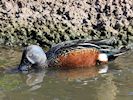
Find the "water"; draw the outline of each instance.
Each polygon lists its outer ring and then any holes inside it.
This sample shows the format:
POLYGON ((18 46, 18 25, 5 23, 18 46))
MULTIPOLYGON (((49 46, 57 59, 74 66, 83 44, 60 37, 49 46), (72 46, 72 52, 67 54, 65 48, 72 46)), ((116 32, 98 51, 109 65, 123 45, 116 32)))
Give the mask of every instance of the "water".
POLYGON ((0 100, 133 100, 133 53, 132 51, 127 53, 127 54, 120 57, 113 62, 109 63, 108 68, 109 66, 109 71, 105 74, 98 74, 98 70, 97 68, 85 69, 76 69, 63 71, 61 70, 55 70, 43 71, 38 73, 34 73, 34 72, 28 74, 16 73, 12 74, 6 73, 4 73, 4 70, 9 68, 10 67, 14 67, 18 65, 20 61, 21 55, 21 51, 20 51, 9 49, 0 48, 0 100))

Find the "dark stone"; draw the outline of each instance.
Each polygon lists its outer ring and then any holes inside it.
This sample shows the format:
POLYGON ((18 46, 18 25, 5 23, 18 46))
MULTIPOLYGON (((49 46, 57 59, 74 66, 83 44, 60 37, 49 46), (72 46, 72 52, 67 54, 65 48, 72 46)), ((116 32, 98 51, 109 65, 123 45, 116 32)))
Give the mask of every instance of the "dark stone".
POLYGON ((82 23, 83 21, 83 25, 84 24, 88 23, 86 19, 83 19, 82 23))
POLYGON ((22 4, 19 0, 17 3, 19 8, 22 8, 22 4))
POLYGON ((64 14, 67 20, 71 20, 71 18, 69 14, 69 11, 65 12, 64 14))

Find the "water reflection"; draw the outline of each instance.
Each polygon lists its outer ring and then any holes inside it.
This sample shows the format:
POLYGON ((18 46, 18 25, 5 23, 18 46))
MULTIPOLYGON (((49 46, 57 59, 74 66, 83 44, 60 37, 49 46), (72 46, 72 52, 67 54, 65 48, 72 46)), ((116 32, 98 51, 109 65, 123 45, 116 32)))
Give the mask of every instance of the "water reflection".
POLYGON ((41 71, 39 72, 35 72, 27 74, 26 84, 31 87, 30 90, 31 91, 41 88, 41 84, 39 83, 42 83, 44 78, 46 74, 46 71, 41 71))
POLYGON ((114 61, 115 65, 116 66, 120 69, 124 69, 133 68, 133 50, 131 51, 126 53, 126 54, 119 57, 114 61))
POLYGON ((62 80, 66 80, 66 79, 70 81, 78 80, 81 79, 79 80, 84 80, 90 78, 96 77, 99 73, 97 72, 99 71, 97 67, 92 67, 94 68, 84 68, 80 69, 82 68, 77 69, 65 70, 56 70, 50 71, 46 70, 37 72, 34 72, 27 74, 25 80, 27 81, 25 81, 27 85, 27 86, 32 87, 28 90, 32 91, 36 90, 40 88, 41 88, 41 84, 42 82, 45 83, 45 77, 49 76, 53 78, 57 78, 62 80))
POLYGON ((97 96, 98 100, 116 100, 116 96, 118 92, 117 86, 116 85, 114 81, 114 75, 110 73, 105 77, 105 79, 102 83, 97 90, 99 90, 97 92, 97 96))
MULTIPOLYGON (((32 72, 27 74, 15 73, 14 74, 0 73, 0 100, 53 100, 83 100, 81 99, 88 100, 132 100, 132 96, 133 90, 132 85, 133 79, 132 74, 133 76, 133 56, 133 52, 130 52, 125 55, 121 56, 113 62, 112 62, 108 65, 109 69, 109 71, 105 74, 99 74, 99 68, 101 68, 94 67, 89 69, 87 68, 80 69, 62 70, 50 70, 38 72, 32 72), (122 69, 120 70, 114 70, 116 69, 122 69)), ((21 55, 20 53, 12 50, 7 50, 3 49, 5 50, 0 50, 0 67, 16 65, 19 63, 21 55)), ((105 71, 106 67, 102 66, 104 69, 105 71)))
POLYGON ((50 74, 52 73, 53 75, 51 76, 57 77, 61 79, 73 80, 80 79, 82 80, 85 79, 94 77, 98 75, 98 68, 97 67, 93 67, 91 68, 81 68, 77 69, 79 68, 74 69, 64 70, 59 70, 55 72, 52 72, 50 74))
POLYGON ((89 69, 85 71, 85 69, 82 69, 82 71, 78 71, 80 70, 66 72, 62 71, 57 72, 54 74, 49 73, 51 78, 48 78, 47 74, 43 72, 39 73, 30 73, 26 75, 24 75, 20 74, 18 79, 22 81, 19 85, 20 88, 16 90, 15 88, 14 92, 9 92, 1 91, 0 94, 0 99, 3 100, 18 100, 18 96, 19 98, 19 100, 31 100, 35 99, 42 100, 46 99, 49 100, 53 100, 56 98, 58 98, 58 100, 73 100, 74 97, 76 100, 80 100, 83 98, 85 99, 83 100, 88 100, 88 98, 94 100, 115 100, 118 92, 117 86, 115 83, 114 79, 114 75, 111 73, 99 76, 97 80, 91 81, 89 80, 90 75, 94 77, 97 75, 97 69, 91 69, 91 71, 89 69), (67 80, 63 81, 57 79, 58 78, 53 78, 53 75, 55 76, 54 77, 63 78, 63 80, 66 78, 71 79, 71 82, 67 80), (79 80, 79 78, 82 79, 80 83, 76 84, 78 83, 74 81, 78 78, 79 80), (87 84, 86 85, 82 85, 86 80, 87 82, 87 84), (96 74, 94 74, 91 73, 96 70, 96 74), (85 74, 81 74, 81 72, 85 72, 85 74), (27 83, 26 84, 26 85, 23 84, 27 83), (89 74, 88 72, 89 70, 89 74))
MULTIPOLYGON (((40 88, 41 88, 42 84, 40 83, 44 83, 45 85, 45 77, 49 76, 53 78, 57 78, 61 80, 75 81, 75 80, 77 81, 78 80, 82 81, 80 80, 85 80, 87 79, 96 77, 99 73, 99 68, 95 67, 91 67, 93 68, 81 68, 77 69, 61 70, 55 70, 51 71, 47 70, 37 72, 33 72, 26 75, 26 80, 25 78, 27 86, 28 86, 31 88, 28 90, 32 91, 36 90, 40 88)), ((106 67, 108 68, 108 66, 101 66, 100 67, 100 71, 104 69, 106 69, 106 67)), ((84 81, 83 85, 84 83, 84 85, 87 84, 87 81, 84 81)))
POLYGON ((4 99, 6 96, 3 91, 0 91, 0 100, 4 100, 4 99))

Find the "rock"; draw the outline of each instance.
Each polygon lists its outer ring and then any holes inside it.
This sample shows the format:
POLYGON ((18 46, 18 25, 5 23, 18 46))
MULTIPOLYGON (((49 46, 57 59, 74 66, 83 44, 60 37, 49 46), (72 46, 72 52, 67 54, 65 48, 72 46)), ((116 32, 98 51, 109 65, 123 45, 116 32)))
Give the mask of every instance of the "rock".
POLYGON ((118 43, 121 45, 125 45, 129 42, 133 41, 133 10, 132 8, 133 4, 132 0, 77 0, 69 0, 71 1, 63 0, 23 0, 25 1, 19 0, 15 1, 7 0, 1 0, 0 3, 0 44, 17 45, 22 45, 22 46, 30 44, 39 44, 42 46, 50 47, 52 44, 72 39, 78 39, 82 38, 91 39, 95 39, 102 38, 100 39, 109 38, 113 36, 118 37, 119 37, 118 43))

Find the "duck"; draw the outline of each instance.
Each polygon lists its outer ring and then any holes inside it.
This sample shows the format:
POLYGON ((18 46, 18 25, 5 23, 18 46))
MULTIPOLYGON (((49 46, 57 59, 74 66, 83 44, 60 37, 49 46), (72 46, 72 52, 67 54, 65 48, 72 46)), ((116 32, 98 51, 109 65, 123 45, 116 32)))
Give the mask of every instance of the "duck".
POLYGON ((93 40, 79 39, 77 40, 71 40, 63 42, 56 44, 53 46, 46 52, 39 46, 37 45, 30 45, 24 48, 22 55, 22 57, 19 65, 17 69, 20 71, 28 71, 32 69, 38 69, 53 68, 67 69, 80 68, 90 68, 100 64, 106 64, 110 61, 112 61, 119 56, 126 53, 129 50, 125 47, 114 47, 115 43, 116 45, 117 43, 115 39, 101 39, 93 40))

